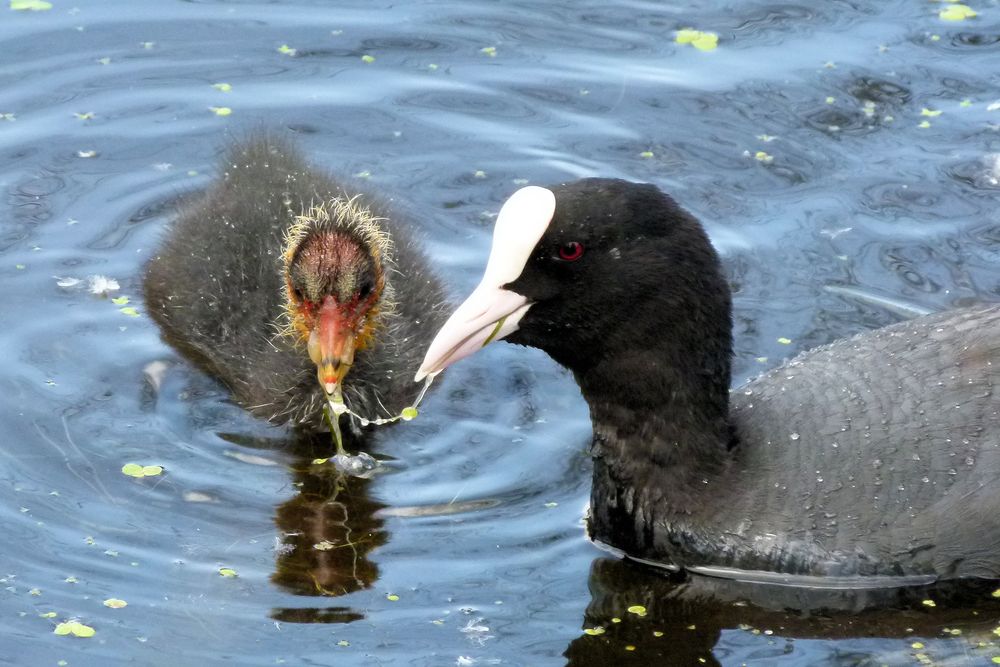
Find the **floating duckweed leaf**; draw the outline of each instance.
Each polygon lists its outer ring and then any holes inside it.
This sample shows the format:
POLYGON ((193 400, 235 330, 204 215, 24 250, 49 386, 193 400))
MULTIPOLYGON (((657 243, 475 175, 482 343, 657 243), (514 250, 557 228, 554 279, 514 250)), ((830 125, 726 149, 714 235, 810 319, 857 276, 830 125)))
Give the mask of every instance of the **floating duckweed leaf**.
POLYGON ((635 651, 636 649, 637 648, 633 645, 626 645, 624 648, 625 651, 635 651))
POLYGON ((474 177, 480 179, 486 178, 486 172, 482 170, 478 170, 474 172, 474 177))
POLYGON ((926 599, 922 601, 922 605, 929 607, 936 607, 936 603, 932 600, 930 599, 926 599))
POLYGON ((601 635, 605 633, 605 628, 600 626, 596 626, 598 627, 584 629, 583 632, 588 635, 595 636, 601 635))
POLYGON ((652 633, 654 637, 661 637, 665 634, 661 631, 653 631, 653 633, 652 633))
POLYGON ((675 38, 675 42, 679 44, 690 44, 700 50, 707 51, 714 50, 717 46, 718 42, 718 38, 717 34, 709 32, 704 32, 690 28, 686 28, 678 31, 675 38))
POLYGON ((969 107, 973 104, 972 103, 970 99, 967 98, 962 100, 959 104, 960 107, 969 107))
POLYGON ((94 112, 76 113, 72 114, 79 120, 89 120, 94 118, 94 112))
POLYGON ((321 465, 325 463, 330 459, 327 458, 315 458, 317 459, 313 459, 311 463, 314 465, 321 465))
POLYGON ((918 649, 922 649, 926 646, 923 643, 919 642, 913 642, 910 646, 914 649, 920 650, 918 649))
POLYGON ((121 470, 122 473, 128 476, 137 477, 143 477, 144 475, 142 466, 134 463, 128 463, 123 466, 121 470))
POLYGON ((127 602, 121 599, 115 598, 109 598, 102 603, 107 607, 115 609, 119 609, 127 606, 127 602))
POLYGON ((40 0, 10 0, 10 9, 17 11, 43 11, 52 9, 52 3, 40 0))
POLYGON ((925 129, 931 127, 931 123, 929 121, 925 120, 918 124, 919 129, 920 128, 925 129))
POLYGON ((64 582, 73 584, 78 583, 78 579, 74 576, 70 576, 66 578, 65 577, 64 582))
POLYGON ((991 662, 995 664, 1000 664, 1000 656, 995 656, 991 658, 991 662))
POLYGON ((401 410, 400 416, 402 420, 406 421, 410 421, 418 416, 418 411, 415 407, 409 406, 401 410))
POLYGON ((394 594, 388 594, 386 597, 387 600, 392 601, 397 601, 400 599, 398 595, 394 594))
POLYGON ((83 158, 92 158, 97 156, 97 151, 93 150, 81 150, 77 152, 78 157, 83 158))
POLYGON ((277 48, 279 53, 290 56, 296 56, 297 50, 291 47, 286 44, 284 44, 277 48))
POLYGON ((766 164, 773 162, 773 156, 769 154, 764 151, 757 151, 754 156, 756 160, 766 164))
POLYGON ((124 464, 121 470, 123 474, 137 478, 140 478, 148 476, 156 476, 162 474, 163 470, 162 466, 156 465, 150 465, 144 466, 134 463, 124 464))
POLYGON ((153 48, 154 48, 155 44, 157 44, 153 41, 144 41, 146 42, 141 42, 140 45, 143 49, 149 50, 153 48))
POLYGON ((940 35, 934 34, 930 36, 931 41, 938 42, 936 41, 940 41, 940 35))
POLYGON ((33 588, 29 590, 29 594, 33 596, 40 596, 41 594, 41 590, 37 588, 33 588))
POLYGON ((112 303, 116 305, 125 305, 129 303, 130 299, 126 296, 116 297, 111 299, 112 303))
POLYGON ((776 139, 777 137, 773 135, 761 134, 756 136, 757 139, 763 142, 768 143, 776 139))
POLYGON ((646 608, 641 605, 632 605, 627 608, 627 612, 641 616, 645 616, 647 612, 646 608))
POLYGON ((57 616, 57 613, 53 611, 49 611, 51 612, 47 612, 40 614, 41 619, 42 618, 53 618, 57 616))
POLYGON ((22 263, 17 263, 19 264, 15 264, 15 269, 20 270, 24 270, 26 267, 26 265, 22 263))
POLYGON ((543 505, 547 508, 553 508, 558 506, 558 502, 547 502, 543 505))
POLYGON ((366 54, 361 56, 361 60, 365 63, 369 64, 374 62, 375 61, 375 57, 368 54, 366 54))
POLYGON ((440 67, 436 64, 432 63, 427 66, 429 70, 433 71, 438 69, 440 67))
POLYGON ((950 21, 961 21, 969 18, 973 18, 978 15, 975 11, 966 5, 962 4, 950 4, 939 11, 939 19, 950 21))
POLYGON ((780 344, 787 345, 791 344, 792 340, 788 338, 784 337, 779 337, 777 340, 780 344))
POLYGON ((230 568, 220 568, 218 572, 221 576, 229 578, 233 578, 238 576, 237 572, 230 568))
POLYGON ((439 625, 439 626, 444 625, 444 620, 440 619, 436 619, 431 621, 432 624, 439 625))
POLYGON ((218 91, 226 93, 231 92, 232 88, 231 84, 223 82, 212 84, 212 87, 218 91))
POLYGON ((640 157, 643 158, 649 159, 654 157, 654 153, 651 151, 647 151, 640 152, 640 157))
POLYGON ((480 52, 490 57, 495 57, 497 53, 496 47, 489 46, 491 47, 485 47, 480 50, 480 52))
POLYGON ((621 618, 617 617, 613 617, 611 620, 612 623, 621 623, 621 618))
POLYGON ((111 58, 109 57, 104 57, 97 60, 98 63, 103 65, 107 65, 111 63, 111 58))
POLYGON ((61 635, 71 635, 86 638, 91 637, 95 634, 95 630, 91 627, 74 620, 59 623, 54 630, 54 634, 61 635))
POLYGON ((922 116, 931 117, 936 117, 942 114, 942 110, 933 110, 926 108, 922 108, 921 113, 922 116))
POLYGON ((1000 598, 1000 588, 994 590, 991 595, 995 598, 1000 598))
POLYGON ((337 645, 340 646, 345 647, 350 646, 350 643, 346 640, 341 640, 337 642, 337 645))
POLYGON ((232 109, 228 107, 220 107, 210 106, 208 109, 218 116, 228 116, 232 114, 232 109))
POLYGON ((826 105, 827 104, 834 104, 836 100, 833 96, 829 96, 825 98, 826 105))
POLYGON ((122 314, 132 317, 139 317, 139 313, 135 307, 127 306, 119 309, 122 314))

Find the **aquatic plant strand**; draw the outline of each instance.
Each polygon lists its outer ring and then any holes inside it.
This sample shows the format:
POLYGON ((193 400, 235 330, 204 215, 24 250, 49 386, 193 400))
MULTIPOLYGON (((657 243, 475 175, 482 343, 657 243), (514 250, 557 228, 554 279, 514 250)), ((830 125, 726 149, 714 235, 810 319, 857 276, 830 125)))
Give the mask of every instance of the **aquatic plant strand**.
POLYGON ((351 410, 344 402, 342 392, 342 386, 338 383, 333 393, 327 396, 328 402, 324 412, 336 445, 338 454, 343 454, 342 436, 339 424, 340 415, 347 414, 357 419, 362 427, 370 425, 380 426, 401 420, 409 421, 418 416, 418 408, 437 374, 435 373, 427 376, 416 398, 412 404, 404 408, 396 415, 392 417, 367 418, 351 410))

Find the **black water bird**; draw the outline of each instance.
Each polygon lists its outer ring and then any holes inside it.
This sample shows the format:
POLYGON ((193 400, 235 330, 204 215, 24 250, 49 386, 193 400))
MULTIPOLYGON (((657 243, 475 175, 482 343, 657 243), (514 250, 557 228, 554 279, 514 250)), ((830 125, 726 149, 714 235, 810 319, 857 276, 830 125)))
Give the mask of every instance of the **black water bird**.
POLYGON ((273 136, 256 135, 234 144, 221 161, 219 178, 201 195, 185 205, 145 269, 144 289, 147 306, 169 344, 229 387, 238 404, 275 423, 291 423, 309 430, 323 429, 322 407, 330 395, 342 393, 346 406, 362 415, 385 416, 412 402, 415 393, 409 379, 424 347, 443 319, 444 297, 410 231, 381 201, 310 167, 288 141, 273 136))
POLYGON ((592 537, 639 560, 718 576, 821 587, 872 587, 925 584, 943 578, 1000 578, 1000 305, 990 305, 920 317, 811 350, 730 392, 731 296, 717 256, 699 222, 656 187, 608 179, 587 179, 546 188, 530 186, 515 193, 500 211, 484 280, 441 329, 428 351, 418 377, 438 371, 497 338, 542 349, 572 372, 590 408, 593 426, 593 480, 589 524, 592 537))

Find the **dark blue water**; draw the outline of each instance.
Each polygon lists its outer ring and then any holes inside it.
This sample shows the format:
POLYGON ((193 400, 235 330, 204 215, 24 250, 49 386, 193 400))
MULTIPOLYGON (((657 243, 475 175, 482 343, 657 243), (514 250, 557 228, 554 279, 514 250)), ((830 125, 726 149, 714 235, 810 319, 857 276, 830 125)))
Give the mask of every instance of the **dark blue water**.
POLYGON ((499 345, 447 372, 416 421, 381 432, 369 449, 390 462, 373 480, 339 479, 310 465, 314 452, 286 432, 253 420, 163 343, 141 304, 139 274, 179 199, 207 184, 227 139, 263 127, 293 136, 317 165, 365 179, 415 220, 438 270, 457 298, 477 282, 495 211, 517 186, 598 174, 657 183, 703 219, 724 255, 736 294, 737 380, 756 373, 801 349, 926 311, 1000 298, 1000 10, 995 1, 974 3, 978 18, 946 23, 927 2, 711 3, 595 2, 64 2, 42 12, 0 11, 0 258, 0 440, 0 663, 15 665, 501 665, 616 664, 829 665, 988 664, 997 654, 998 611, 988 591, 971 601, 832 614, 784 612, 802 605, 794 592, 736 590, 705 581, 678 583, 602 553, 585 539, 582 520, 589 491, 589 420, 573 380, 542 354, 499 345), (720 46, 709 53, 673 42, 684 26, 716 32, 720 46), (87 292, 94 274, 116 279, 129 305, 87 292), (137 480, 120 473, 126 462, 164 466, 164 475, 137 480), (90 638, 55 635, 57 624, 73 618, 96 630, 90 638), (168 363, 157 391, 143 371, 157 360, 168 363))

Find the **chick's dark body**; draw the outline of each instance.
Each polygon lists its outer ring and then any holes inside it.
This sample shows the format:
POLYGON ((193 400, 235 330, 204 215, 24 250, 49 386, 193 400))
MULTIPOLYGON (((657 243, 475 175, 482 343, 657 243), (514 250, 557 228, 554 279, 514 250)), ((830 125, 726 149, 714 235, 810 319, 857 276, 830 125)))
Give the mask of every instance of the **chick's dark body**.
POLYGON ((283 267, 287 231, 308 208, 334 199, 355 197, 377 217, 382 232, 391 239, 391 261, 385 264, 385 282, 392 287, 392 303, 380 309, 371 344, 356 353, 353 366, 344 383, 344 400, 355 412, 378 417, 412 402, 415 392, 411 379, 423 349, 442 319, 443 298, 440 284, 426 268, 427 262, 406 228, 384 204, 311 168, 287 141, 258 135, 232 146, 221 162, 219 177, 205 193, 186 204, 146 268, 144 283, 146 304, 169 344, 229 387, 236 401, 257 416, 279 424, 287 422, 310 429, 323 428, 321 407, 325 399, 303 341, 285 333, 286 288, 283 267))

